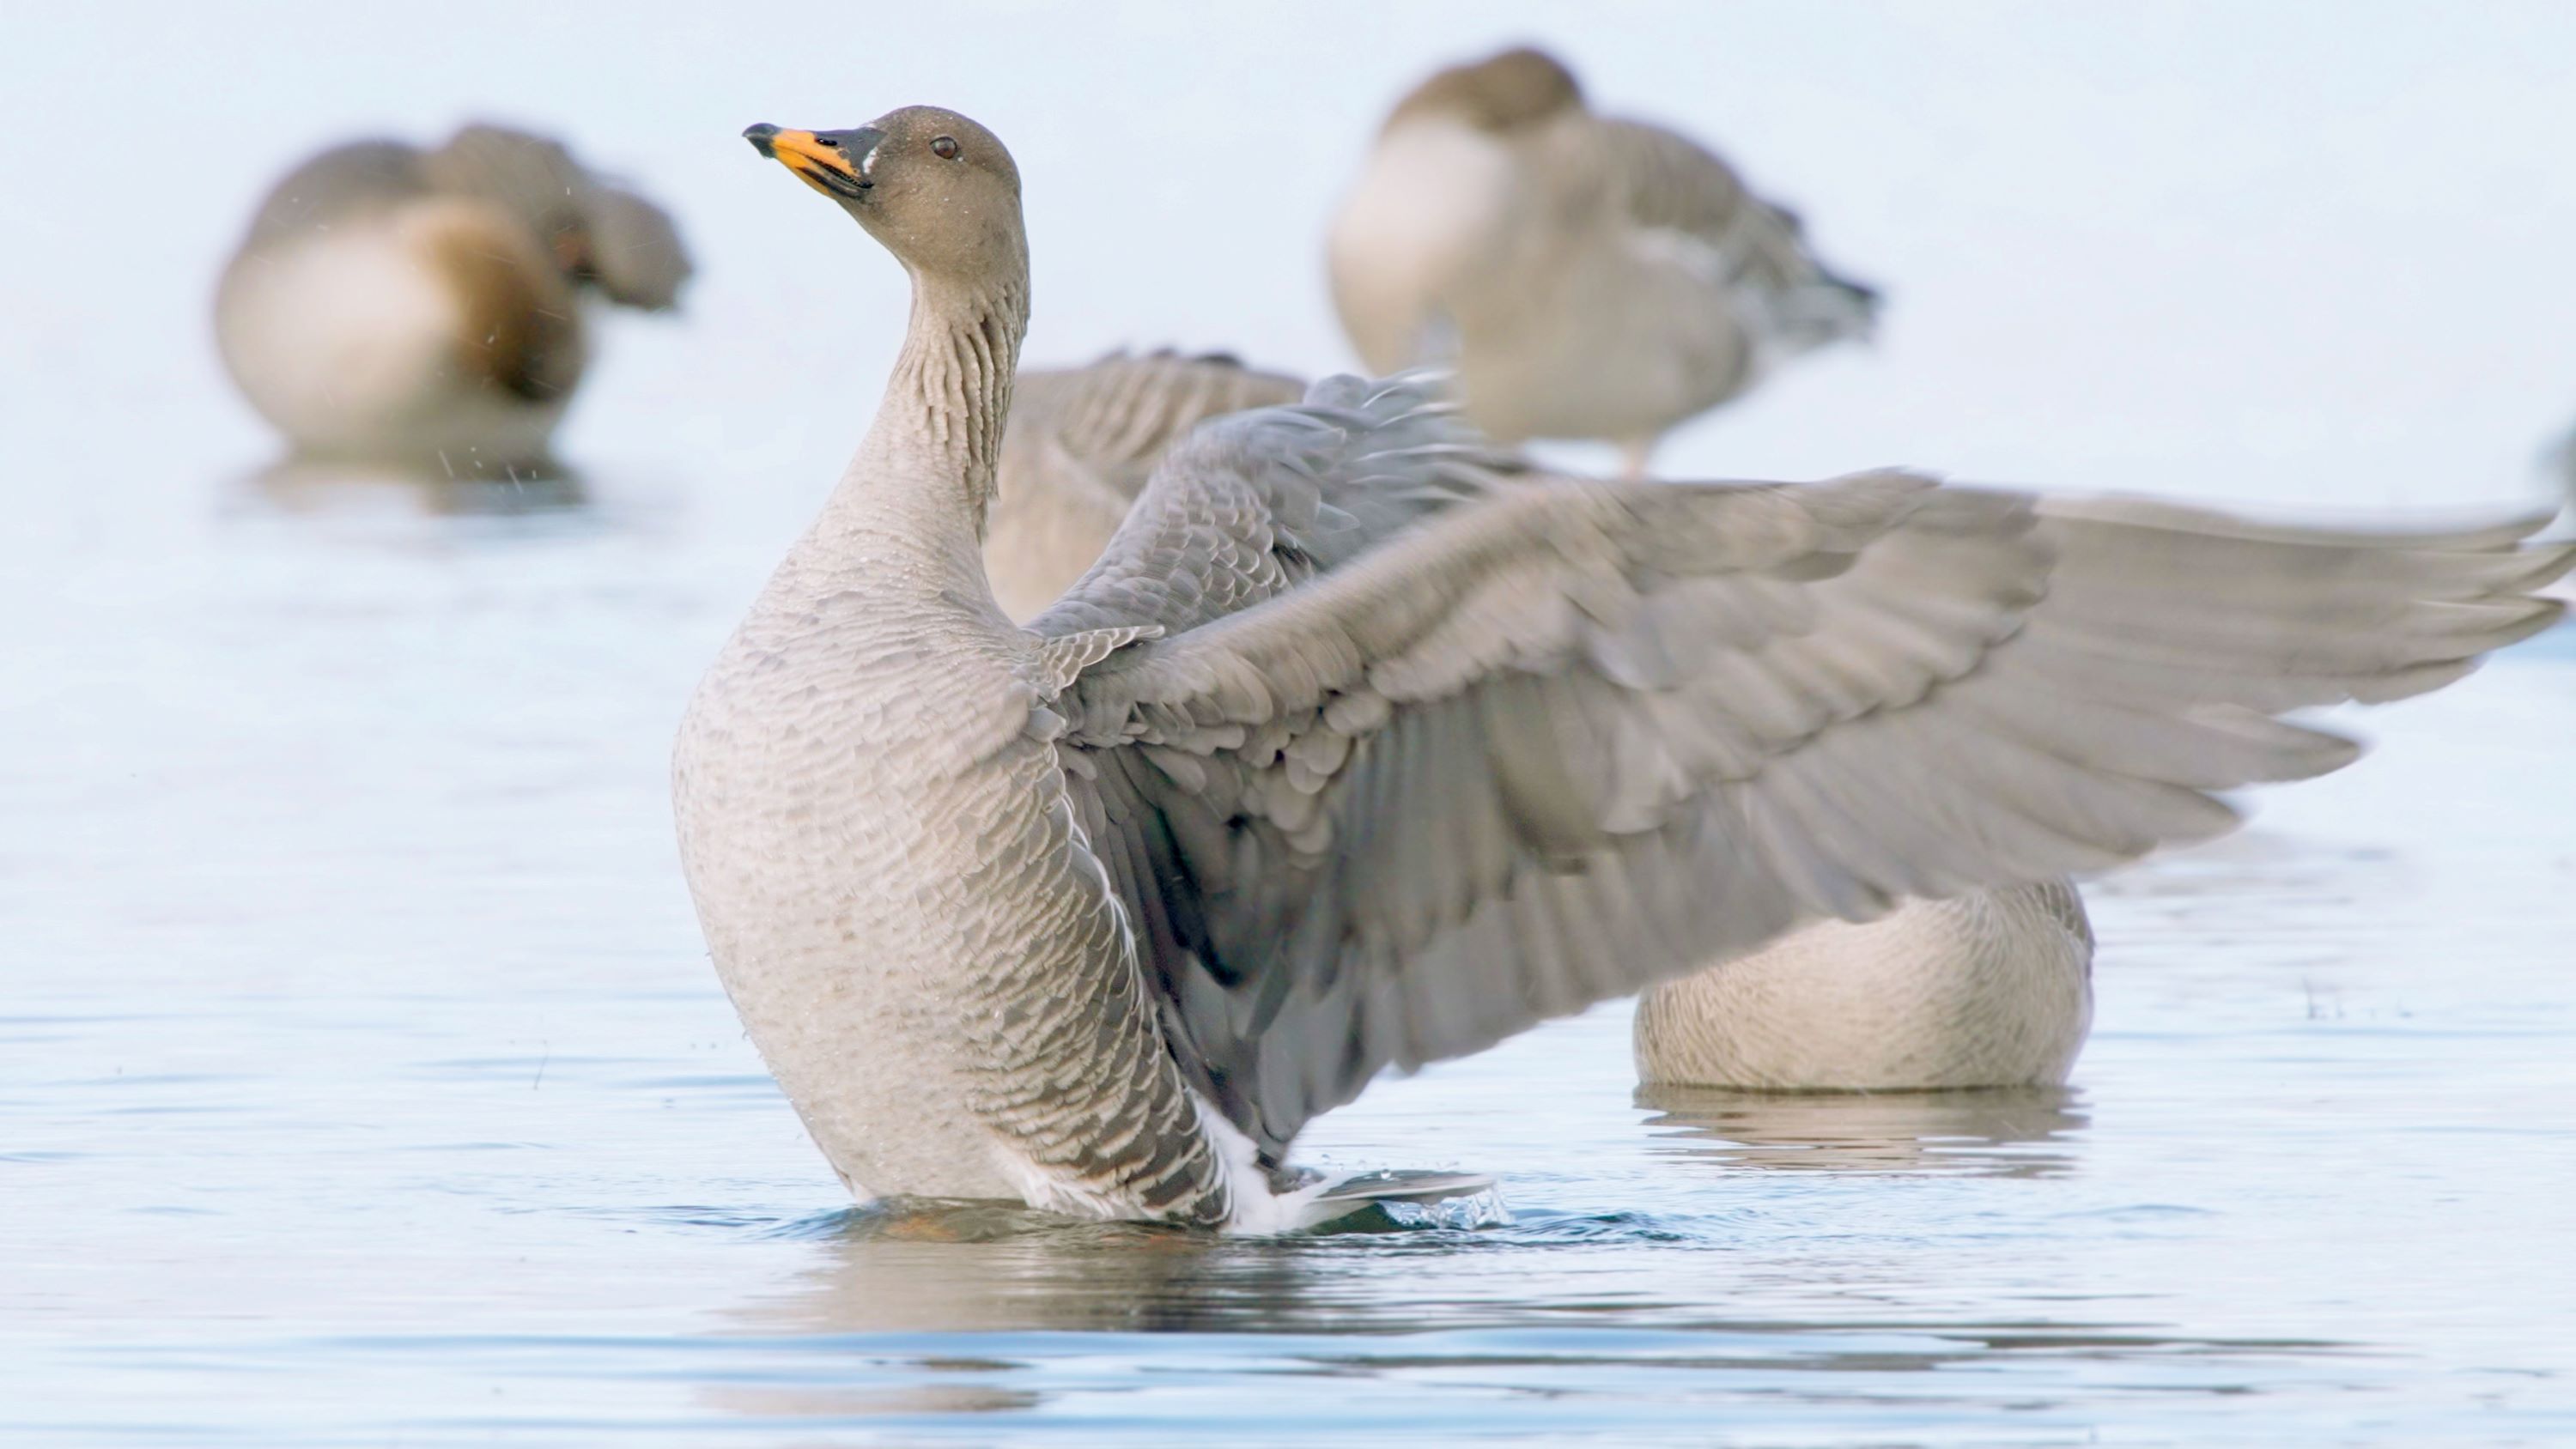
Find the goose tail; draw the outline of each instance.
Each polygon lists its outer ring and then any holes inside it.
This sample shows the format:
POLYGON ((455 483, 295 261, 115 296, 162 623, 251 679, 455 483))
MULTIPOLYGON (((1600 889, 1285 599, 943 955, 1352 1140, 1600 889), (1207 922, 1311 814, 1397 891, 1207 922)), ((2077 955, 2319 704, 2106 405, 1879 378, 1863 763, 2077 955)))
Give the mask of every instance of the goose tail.
POLYGON ((1433 1205, 1492 1192, 1496 1179, 1486 1174, 1438 1170, 1378 1170, 1330 1175, 1307 1169, 1265 1164, 1253 1142, 1193 1091, 1192 1100, 1209 1145, 1215 1151, 1230 1190, 1232 1209, 1226 1232, 1261 1235, 1294 1232, 1326 1224, 1379 1204, 1433 1205))
POLYGON ((1803 351, 1850 339, 1865 342, 1873 340, 1884 299, 1878 288, 1818 264, 1807 282, 1791 291, 1778 303, 1778 319, 1783 335, 1794 350, 1803 351))

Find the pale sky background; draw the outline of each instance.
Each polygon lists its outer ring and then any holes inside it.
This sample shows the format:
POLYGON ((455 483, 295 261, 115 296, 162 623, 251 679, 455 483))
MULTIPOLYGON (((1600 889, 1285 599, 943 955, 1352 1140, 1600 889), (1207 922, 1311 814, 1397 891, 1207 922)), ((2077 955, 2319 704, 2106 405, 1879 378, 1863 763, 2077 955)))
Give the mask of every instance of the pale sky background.
POLYGON ((1817 358, 1672 439, 1660 463, 1673 475, 1806 477, 1898 461, 1983 479, 2370 508, 2538 497, 2540 452, 2576 418, 2576 4, 1293 4, 825 4, 67 5, 1 0, 9 57, 0 61, 0 418, 23 462, 71 469, 104 517, 164 482, 174 452, 217 472, 258 462, 270 445, 218 373, 206 322, 213 277, 259 192, 322 144, 368 133, 429 138, 478 115, 549 130, 674 208, 703 266, 680 321, 615 323, 563 445, 594 473, 654 472, 705 505, 719 485, 773 504, 782 534, 837 473, 873 404, 903 316, 901 274, 847 221, 737 139, 746 122, 842 127, 919 100, 969 111, 1010 143, 1026 176, 1038 305, 1028 362, 1080 361, 1119 344, 1219 347, 1300 371, 1348 365, 1321 281, 1320 233, 1387 103, 1428 68, 1522 39, 1557 48, 1604 108, 1679 124, 1804 214, 1827 257, 1890 296, 1880 344, 1817 358))

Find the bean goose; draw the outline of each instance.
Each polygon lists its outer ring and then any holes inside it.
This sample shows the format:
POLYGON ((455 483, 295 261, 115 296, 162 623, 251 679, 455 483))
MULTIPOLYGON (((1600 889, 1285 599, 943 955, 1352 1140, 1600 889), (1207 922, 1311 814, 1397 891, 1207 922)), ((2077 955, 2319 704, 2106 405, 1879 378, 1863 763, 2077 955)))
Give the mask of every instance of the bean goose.
POLYGON ((961 114, 913 106, 848 131, 749 130, 753 145, 838 204, 907 269, 914 299, 891 380, 852 462, 695 691, 675 743, 673 798, 685 872, 718 974, 788 1099, 854 1195, 1014 1200, 1070 1214, 1264 1230, 1306 1224, 1413 1181, 1310 1182, 1287 1159, 1300 1128, 1389 1068, 1417 1068, 1765 942, 1804 920, 2100 867, 2234 822, 2211 791, 2336 769, 2356 747, 2274 715, 2327 700, 2392 698, 2439 686, 2560 612, 2530 593, 2576 551, 2522 546, 2533 520, 2469 532, 2379 536, 2265 528, 2150 502, 2065 502, 1881 471, 1803 487, 1502 478, 1474 437, 1416 386, 1328 379, 1304 402, 1207 424, 1169 454, 1097 564, 1024 629, 995 603, 979 552, 1031 296, 1018 171, 998 138, 961 114))
MULTIPOLYGON (((2063 879, 1900 905, 1868 923, 1819 922, 1697 975, 1649 988, 1636 1019, 1634 1049, 1641 1083, 1781 1090, 1890 1090, 2062 1084, 2082 1046, 2090 1024, 2092 935, 2075 885, 2063 879)), ((1014 388, 982 556, 997 600, 1013 619, 1029 619, 1054 601, 1100 556, 1164 453, 1200 421, 1249 408, 1297 401, 1305 389, 1295 378, 1249 371, 1230 358, 1110 357, 1083 368, 1021 373, 1014 388)))
POLYGON ((432 151, 389 140, 352 143, 322 152, 294 170, 265 199, 218 285, 217 338, 228 371, 247 399, 304 457, 415 464, 431 476, 488 477, 545 470, 549 442, 587 363, 580 295, 592 289, 614 304, 655 311, 671 307, 691 268, 668 216, 631 192, 589 176, 558 143, 498 127, 471 125, 432 151))
POLYGON ((1728 165, 1686 137, 1659 126, 1595 115, 1570 71, 1549 55, 1525 47, 1435 73, 1396 104, 1330 230, 1328 256, 1333 296, 1346 333, 1366 365, 1384 374, 1425 360, 1454 364, 1472 421, 1496 439, 1601 438, 1620 444, 1635 477, 1663 432, 1746 391, 1776 362, 1870 330, 1878 301, 1871 289, 1831 274, 1809 251, 1796 216, 1750 193, 1728 165))

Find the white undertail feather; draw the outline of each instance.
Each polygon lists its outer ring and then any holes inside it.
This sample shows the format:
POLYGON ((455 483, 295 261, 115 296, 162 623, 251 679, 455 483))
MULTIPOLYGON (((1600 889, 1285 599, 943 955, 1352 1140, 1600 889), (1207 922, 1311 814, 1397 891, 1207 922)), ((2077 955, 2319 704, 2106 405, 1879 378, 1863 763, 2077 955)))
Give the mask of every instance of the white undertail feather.
POLYGON ((1225 1227, 1230 1232, 1250 1236, 1275 1235, 1320 1227, 1382 1203, 1436 1203, 1480 1196, 1495 1188, 1494 1178, 1483 1174, 1427 1171, 1323 1174, 1309 1172, 1295 1185, 1282 1192, 1260 1160, 1257 1146, 1202 1098, 1192 1095, 1203 1130, 1214 1144, 1234 1209, 1225 1227))

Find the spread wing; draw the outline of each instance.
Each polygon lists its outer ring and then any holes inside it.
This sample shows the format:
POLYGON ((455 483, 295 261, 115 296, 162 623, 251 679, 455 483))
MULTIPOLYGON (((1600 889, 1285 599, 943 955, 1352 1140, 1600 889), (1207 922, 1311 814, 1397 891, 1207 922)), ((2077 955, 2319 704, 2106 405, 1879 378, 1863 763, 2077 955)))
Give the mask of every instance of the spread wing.
POLYGON ((2530 592, 2570 566, 2571 549, 2520 546, 2538 520, 2471 533, 2381 536, 2268 529, 2152 503, 2057 503, 1884 472, 1808 487, 1490 479, 1460 452, 1377 446, 1380 428, 1351 423, 1326 447, 1317 421, 1258 415, 1175 454, 1097 568, 1036 626, 1043 632, 1158 624, 1165 637, 1121 646, 1084 668, 1055 706, 1068 720, 1058 745, 1093 842, 1127 907, 1174 1053, 1197 1087, 1275 1159, 1306 1119, 1352 1097, 1375 1073, 1470 1052, 1530 1025, 1751 947, 1818 915, 1867 918, 1901 895, 1933 896, 2100 867, 2226 828, 2235 816, 2211 791, 2326 772, 2355 756, 2351 743, 2273 717, 2307 704, 2398 698, 2458 678, 2482 652, 2543 629, 2560 610, 2530 592), (1389 527, 1351 493, 1352 469, 1373 469, 1389 498, 1425 502, 1389 527))

